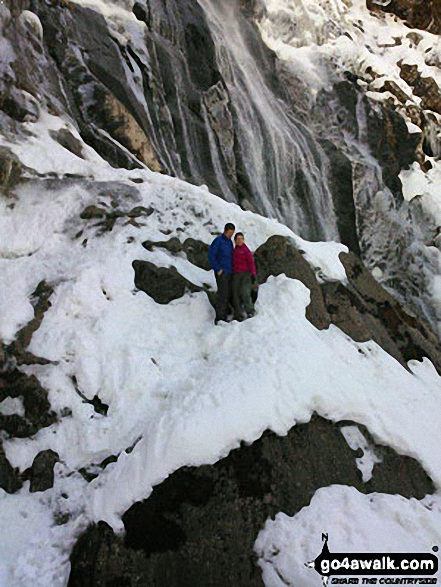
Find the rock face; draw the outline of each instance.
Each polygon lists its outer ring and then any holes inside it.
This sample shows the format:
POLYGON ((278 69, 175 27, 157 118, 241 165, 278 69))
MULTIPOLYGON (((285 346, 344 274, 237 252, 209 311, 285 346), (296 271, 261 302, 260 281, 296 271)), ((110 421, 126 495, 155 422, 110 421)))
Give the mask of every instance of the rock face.
POLYGON ((109 526, 103 522, 91 527, 81 536, 72 553, 69 587, 107 587, 119 585, 138 587, 149 585, 178 587, 262 587, 263 583, 253 552, 253 543, 266 520, 282 511, 291 516, 307 505, 318 488, 335 484, 351 485, 366 494, 373 491, 399 493, 407 497, 420 498, 434 490, 430 480, 413 459, 399 456, 387 449, 379 449, 383 460, 374 467, 372 479, 364 484, 354 461, 359 452, 349 449, 338 426, 314 415, 310 423, 296 426, 283 438, 268 432, 250 446, 242 446, 214 465, 181 468, 155 488, 147 500, 134 504, 123 516, 126 533, 124 538, 116 537, 109 526))
MULTIPOLYGON (((275 56, 264 44, 254 20, 254 8, 235 0, 231 5, 244 51, 218 51, 220 29, 227 24, 216 2, 197 3, 192 0, 145 0, 133 3, 133 14, 114 22, 97 11, 74 2, 25 0, 15 3, 7 0, 11 15, 5 17, 5 33, 17 57, 12 63, 1 92, 0 109, 16 135, 24 131, 17 123, 37 119, 46 110, 57 115, 69 115, 79 130, 81 137, 113 166, 132 169, 144 166, 209 187, 213 192, 257 211, 283 219, 305 237, 313 240, 337 237, 337 228, 326 173, 326 159, 310 128, 295 119, 298 98, 286 91, 283 77, 279 75, 275 56), (244 72, 244 60, 256 63, 258 88, 244 72), (258 96, 265 96, 266 107, 258 96)), ((83 155, 67 137, 59 137, 77 157, 83 155)))
POLYGON ((272 236, 265 244, 258 248, 255 254, 259 283, 265 282, 269 275, 278 275, 283 273, 289 277, 300 280, 311 291, 311 301, 306 310, 306 316, 317 329, 327 328, 332 322, 357 342, 374 341, 407 368, 407 361, 414 359, 419 360, 428 356, 441 374, 441 347, 438 338, 429 325, 401 304, 379 284, 356 255, 341 253, 340 258, 345 268, 348 279, 348 285, 338 282, 327 282, 319 284, 315 274, 293 241, 282 236, 272 236))
POLYGON ((374 0, 367 0, 367 5, 370 10, 383 10, 395 14, 403 20, 411 27, 426 30, 435 34, 441 34, 441 6, 438 0, 392 0, 389 2, 382 2, 374 0))

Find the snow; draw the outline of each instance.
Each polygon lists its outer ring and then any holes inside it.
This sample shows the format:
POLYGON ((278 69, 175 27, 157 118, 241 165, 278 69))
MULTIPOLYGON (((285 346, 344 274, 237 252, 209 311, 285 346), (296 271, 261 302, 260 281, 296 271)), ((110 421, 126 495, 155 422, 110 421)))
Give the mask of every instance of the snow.
MULTIPOLYGON (((153 487, 181 466, 215 462, 243 441, 253 442, 268 428, 283 436, 296 423, 308 422, 314 412, 333 421, 348 420, 365 425, 375 441, 417 459, 436 483, 438 494, 420 502, 389 495, 360 495, 355 489, 335 486, 318 490, 310 505, 290 520, 283 513, 268 523, 256 542, 267 587, 282 585, 279 575, 303 587, 319 585, 320 577, 302 565, 321 551, 321 532, 329 531, 331 551, 428 550, 441 539, 441 481, 440 378, 429 360, 409 362, 409 372, 372 341, 357 344, 335 326, 320 332, 304 317, 310 293, 301 283, 283 276, 272 277, 260 288, 255 319, 213 326, 214 313, 204 293, 188 295, 164 307, 134 288, 132 261, 147 260, 164 267, 173 266, 195 285, 215 284, 212 274, 190 264, 183 255, 176 257, 161 249, 145 250, 141 242, 191 237, 209 244, 227 220, 235 223, 253 250, 275 234, 293 237, 320 281, 347 280, 338 253, 348 250, 339 243, 307 243, 282 224, 245 211, 210 194, 205 186, 199 187, 143 169, 130 172, 112 168, 83 143, 84 160, 59 145, 49 132, 66 129, 82 140, 71 121, 42 112, 38 121, 22 124, 32 135, 25 141, 0 139, 19 156, 24 165, 48 180, 23 184, 9 200, 0 199, 0 340, 8 345, 35 314, 29 297, 43 278, 54 288, 50 307, 27 349, 53 363, 23 367, 24 372, 35 375, 48 393, 51 406, 59 415, 68 407, 72 413, 30 439, 7 439, 3 446, 12 465, 24 471, 41 449, 53 449, 60 455, 54 488, 41 494, 29 494, 29 482, 13 496, 0 490, 0 526, 8 529, 8 540, 0 543, 0 587, 65 587, 69 571, 69 554, 77 536, 91 521, 106 520, 117 530, 122 530, 121 514, 136 500, 147 498, 153 487), (81 210, 94 203, 111 209, 112 203, 125 212, 136 206, 153 207, 154 213, 137 228, 120 217, 112 231, 99 235, 94 220, 80 220, 81 210), (119 457, 88 485, 77 469, 98 463, 111 454, 119 457), (73 376, 82 394, 89 399, 96 395, 109 406, 108 416, 100 415, 74 391, 73 376), (73 182, 66 174, 84 178, 73 182)), ((424 60, 426 51, 436 52, 439 40, 424 31, 417 51, 406 35, 411 31, 390 16, 370 16, 361 0, 353 0, 351 7, 339 0, 319 1, 265 0, 269 16, 259 24, 265 41, 316 92, 330 83, 333 67, 365 74, 368 66, 399 85, 416 104, 418 100, 399 76, 397 61, 416 62, 423 73, 440 80, 440 74, 424 60), (333 65, 325 65, 325 53, 333 65), (394 46, 396 35, 403 42, 394 46)), ((441 226, 439 163, 427 175, 416 165, 401 174, 406 200, 421 194, 423 204, 441 226)), ((123 40, 129 30, 141 44, 143 25, 132 15, 130 1, 76 0, 103 12, 123 40)), ((357 463, 366 482, 378 457, 356 425, 341 428, 350 448, 364 450, 357 463)), ((24 413, 21 399, 1 402, 1 414, 24 413)))
MULTIPOLYGON (((275 520, 268 520, 256 541, 255 546, 266 587, 283 587, 287 585, 306 587, 322 587, 321 576, 313 569, 305 567, 305 563, 314 560, 322 550, 322 533, 329 533, 329 552, 358 553, 432 553, 432 547, 441 543, 441 501, 439 496, 427 497, 423 500, 408 499, 395 495, 373 494, 365 495, 350 487, 335 485, 317 490, 309 506, 291 518, 282 513, 278 514, 275 520)), ((440 568, 433 578, 441 579, 440 568)))
POLYGON ((355 459, 358 467, 362 474, 363 482, 368 482, 372 477, 373 469, 376 463, 380 463, 382 459, 376 455, 374 449, 357 426, 343 426, 341 431, 351 449, 355 450, 360 449, 363 451, 363 456, 355 459))
MULTIPOLYGON (((320 89, 329 87, 336 73, 350 71, 365 80, 370 80, 369 68, 376 74, 367 86, 376 99, 385 99, 384 95, 378 91, 386 81, 393 81, 409 98, 409 103, 419 104, 421 99, 413 94, 413 90, 400 76, 399 62, 417 66, 423 77, 432 77, 441 86, 441 73, 435 64, 441 50, 441 41, 437 36, 422 30, 413 30, 391 14, 368 12, 365 0, 354 0, 350 2, 341 0, 261 0, 266 10, 259 24, 262 38, 281 60, 287 62, 300 78, 310 86, 313 95, 320 89), (418 44, 413 41, 412 33, 421 39, 418 44)), ((417 132, 413 125, 410 132, 417 132)))
MULTIPOLYGON (((405 199, 409 201, 416 196, 420 195, 424 196, 424 202, 434 200, 435 202, 439 199, 441 180, 441 161, 433 161, 433 167, 426 173, 421 170, 420 166, 416 162, 407 170, 402 170, 399 176, 403 185, 403 194, 405 199)), ((432 206, 432 212, 438 217, 439 213, 434 211, 432 206)), ((436 204, 438 208, 440 204, 436 204)))
POLYGON ((29 482, 25 483, 22 489, 11 496, 0 489, 0 516, 2 528, 7 530, 7 538, 0 541, 0 587, 11 587, 16 586, 57 587, 67 584, 70 570, 69 557, 76 538, 85 528, 85 519, 82 512, 83 490, 88 483, 77 473, 68 477, 64 465, 59 464, 55 465, 55 483, 53 488, 43 493, 29 493, 29 482))
POLYGON ((0 403, 0 414, 4 416, 12 415, 16 414, 23 417, 25 414, 24 406, 23 405, 23 401, 21 397, 13 398, 8 397, 1 402, 0 403))
MULTIPOLYGON (((43 278, 54 287, 51 304, 28 349, 53 363, 23 367, 24 372, 35 374, 48 393, 52 408, 60 415, 67 407, 73 413, 28 439, 7 439, 3 446, 12 465, 24 471, 39 451, 50 448, 59 454, 64 472, 46 498, 28 493, 26 486, 14 496, 3 495, 0 520, 11 528, 11 544, 0 556, 4 577, 2 587, 64 587, 68 570, 67 554, 80 528, 92 521, 106 520, 117 530, 122 530, 121 515, 134 501, 148 497, 153 487, 181 466, 215 462, 244 440, 252 443, 268 428, 284 435, 295 423, 308 422, 314 412, 335 421, 350 420, 365 425, 376 441, 419 459, 438 487, 441 483, 439 441, 440 379, 429 360, 410 363, 410 373, 374 343, 356 343, 334 326, 319 332, 304 316, 310 293, 303 284, 282 275, 261 286, 255 319, 213 327, 214 313, 204 293, 189 295, 162 306, 134 287, 133 259, 148 260, 162 266, 174 266, 194 284, 214 284, 213 275, 190 264, 183 256, 174 257, 162 249, 144 250, 141 242, 164 240, 164 229, 183 240, 190 237, 209 243, 228 220, 244 231, 249 245, 254 250, 274 233, 293 237, 320 280, 346 280, 338 255, 347 248, 337 243, 308 243, 277 222, 249 213, 210 194, 205 187, 197 187, 145 170, 114 170, 95 156, 77 162, 76 172, 86 179, 75 181, 27 183, 17 189, 12 200, 0 200, 0 266, 3 278, 0 283, 0 336, 6 345, 34 315, 29 297, 43 278), (138 228, 119 218, 112 231, 99 235, 94 220, 81 220, 81 210, 93 203, 127 212, 137 205, 155 210, 138 228), (111 454, 120 456, 89 484, 78 478, 78 469, 98 463, 111 454), (69 523, 57 526, 53 519, 54 504, 63 501, 62 493, 72 494, 67 506, 72 515, 69 523), (74 391, 73 375, 82 394, 91 399, 96 394, 109 408, 107 417, 98 414, 74 391), (20 546, 25 547, 19 565, 10 570, 20 546), (31 523, 22 524, 21 511, 30 511, 31 523), (88 180, 92 162, 95 181, 88 180), (143 181, 135 186, 130 177, 143 181)), ((28 163, 46 173, 53 167, 60 173, 66 163, 64 149, 42 133, 29 146, 28 163)), ((365 451, 363 469, 366 475, 373 458, 359 437, 357 441, 365 451)), ((69 124, 42 117, 45 125, 69 124)), ((27 147, 12 145, 22 156, 27 147)))

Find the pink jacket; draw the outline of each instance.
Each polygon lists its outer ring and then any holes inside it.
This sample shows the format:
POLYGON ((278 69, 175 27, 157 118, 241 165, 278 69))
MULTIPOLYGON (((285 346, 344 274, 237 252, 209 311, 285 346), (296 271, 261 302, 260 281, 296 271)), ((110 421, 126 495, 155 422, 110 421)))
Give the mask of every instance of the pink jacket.
POLYGON ((241 273, 250 272, 256 278, 256 270, 253 255, 245 243, 241 246, 235 246, 233 253, 233 273, 241 273))

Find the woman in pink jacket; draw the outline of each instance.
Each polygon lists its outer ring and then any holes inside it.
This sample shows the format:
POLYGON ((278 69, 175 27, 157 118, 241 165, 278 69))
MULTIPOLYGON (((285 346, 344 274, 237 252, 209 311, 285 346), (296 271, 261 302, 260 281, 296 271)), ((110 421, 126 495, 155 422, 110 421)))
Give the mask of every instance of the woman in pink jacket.
POLYGON ((235 247, 233 253, 233 281, 232 285, 233 291, 233 302, 235 319, 241 321, 244 319, 244 310, 249 318, 255 315, 255 311, 251 296, 252 286, 256 279, 256 270, 253 255, 245 243, 243 233, 239 232, 234 236, 235 247))

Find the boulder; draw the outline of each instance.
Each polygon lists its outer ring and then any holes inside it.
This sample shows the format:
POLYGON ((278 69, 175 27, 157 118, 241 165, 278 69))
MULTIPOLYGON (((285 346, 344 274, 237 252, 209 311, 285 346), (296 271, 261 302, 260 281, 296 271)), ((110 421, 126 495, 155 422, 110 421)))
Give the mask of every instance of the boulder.
POLYGON ((302 255, 295 242, 291 239, 283 236, 276 235, 271 237, 255 251, 255 258, 257 273, 257 279, 259 284, 265 283, 270 275, 276 276, 284 273, 287 277, 300 280, 311 292, 311 300, 306 310, 306 316, 315 327, 321 330, 326 328, 330 325, 331 321, 325 306, 320 286, 314 273, 310 265, 302 255))
POLYGON ((132 264, 135 272, 135 286, 146 293, 158 303, 163 304, 167 304, 174 300, 182 297, 187 293, 195 293, 204 289, 195 285, 179 274, 175 267, 158 267, 151 262, 135 260, 132 264))
POLYGON ((55 452, 51 450, 40 451, 34 459, 33 463, 28 473, 30 484, 30 493, 38 492, 42 492, 53 487, 54 481, 54 467, 57 462, 59 462, 59 455, 55 452))

